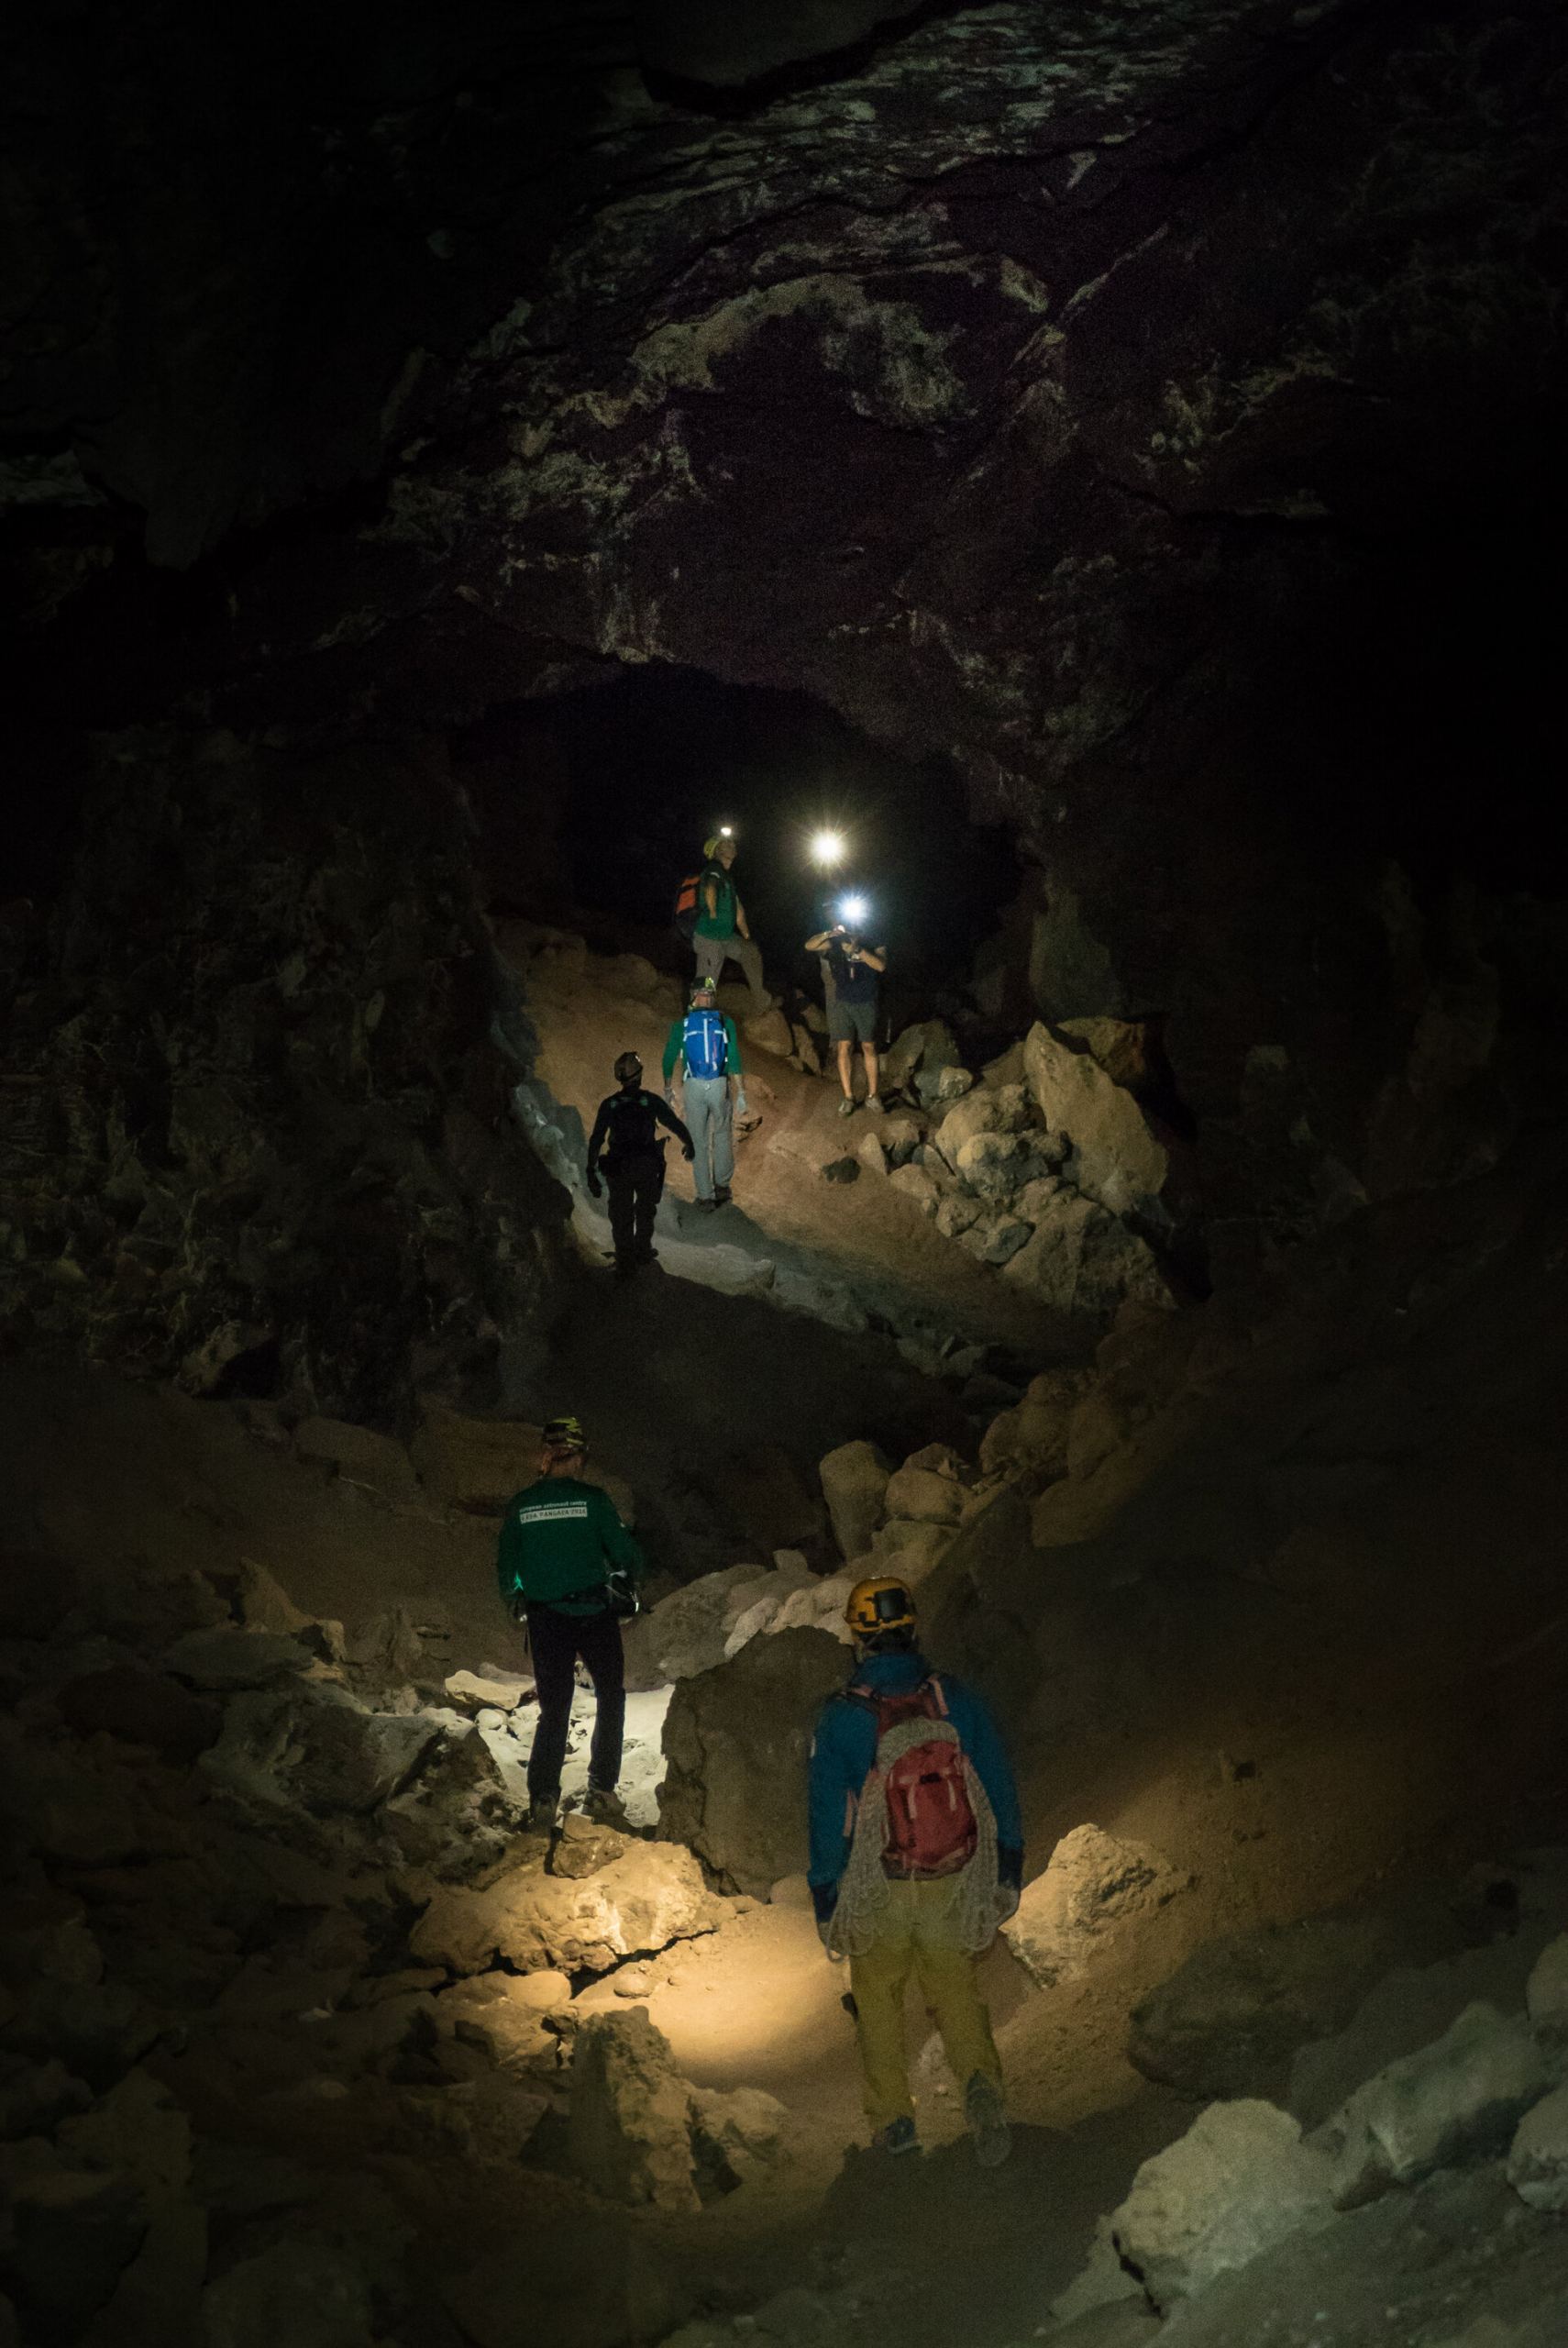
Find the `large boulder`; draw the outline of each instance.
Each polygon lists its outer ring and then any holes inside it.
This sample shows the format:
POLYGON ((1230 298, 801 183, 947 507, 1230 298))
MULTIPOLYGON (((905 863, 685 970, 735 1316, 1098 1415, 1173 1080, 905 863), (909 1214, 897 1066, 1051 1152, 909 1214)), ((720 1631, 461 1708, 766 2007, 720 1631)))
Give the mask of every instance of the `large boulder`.
POLYGON ((738 1565, 701 1578, 675 1591, 649 1610, 638 1632, 664 1680, 679 1680, 716 1667, 724 1658, 729 1634, 736 1619, 755 1600, 767 1571, 753 1565, 738 1565))
POLYGON ((885 1512, 885 1497, 891 1472, 891 1465, 870 1442, 857 1440, 844 1444, 825 1456, 820 1463, 819 1475, 839 1553, 846 1560, 857 1559, 869 1546, 872 1536, 885 1512))
POLYGON ((237 1695, 225 1708, 223 1733, 198 1766, 223 1790, 254 1804, 296 1806, 320 1814, 370 1811, 403 1789, 441 1733, 441 1722, 426 1712, 378 1712, 359 1703, 344 1689, 329 1681, 282 1690, 262 1689, 237 1695))
POLYGON ((1064 1189, 1052 1197, 1048 1213, 1005 1267, 1004 1276, 1057 1312, 1107 1321, 1127 1298, 1161 1306, 1173 1302, 1169 1288, 1148 1243, 1111 1213, 1077 1191, 1064 1189))
POLYGON ((1024 1888, 1017 1913, 1002 1929, 1014 1954, 1038 1986, 1047 1988, 1085 1976, 1099 1953, 1148 1925, 1178 1894, 1191 1888, 1194 1879, 1151 1848, 1114 1838, 1096 1826, 1085 1824, 1059 1841, 1045 1871, 1024 1888))
POLYGON ((1163 2311, 1199 2292, 1218 2276, 1242 2268, 1303 2228, 1321 2228, 1334 2219, 1329 2161, 1303 2141, 1297 2122, 1269 2103, 1251 2099, 1216 2103, 1205 2110, 1180 2139, 1143 2164, 1124 2201, 1098 2225, 1095 2249, 1084 2275, 1055 2305, 1060 2318, 1078 2317, 1099 2301, 1113 2301, 1129 2292, 1132 2269, 1148 2299, 1163 2311))
POLYGON ((1547 2064, 1527 2023, 1479 2000, 1463 2012, 1441 2040, 1393 2065, 1358 2089, 1316 2137, 1332 2157, 1335 2198, 1341 2208, 1359 2207, 1392 2184, 1408 2184, 1458 2160, 1502 2151, 1523 2115, 1551 2084, 1547 2064))
POLYGON ((1400 1952, 1397 1930, 1383 1918, 1320 1917, 1207 1943, 1134 2010, 1129 2039, 1129 2057, 1144 2077, 1189 2095, 1209 2098, 1283 2094, 1297 2048, 1344 2025, 1375 1981, 1389 1969, 1400 1952))
POLYGON ((1025 1073, 1031 1093, 1051 1129, 1066 1134, 1074 1147, 1073 1175, 1077 1187, 1116 1214, 1144 1208, 1161 1193, 1168 1172, 1167 1152, 1150 1129, 1135 1097, 1110 1076, 1094 1057, 1037 1022, 1024 1042, 1025 1073))
POLYGON ((883 1502, 887 1518, 923 1523, 957 1523, 967 1494, 959 1456, 945 1445, 932 1444, 910 1457, 887 1483, 883 1502))
POLYGON ((487 1971, 499 1962, 520 1972, 602 1970, 628 1956, 656 1952, 674 1941, 713 1930, 718 1913, 690 1851, 672 1843, 636 1843, 609 1865, 585 1879, 548 1876, 535 1866, 513 1870, 483 1889, 436 1888, 408 1940, 414 1960, 462 1976, 487 1971))
POLYGON ((568 2141, 569 2155, 578 2173, 605 2198, 635 2206, 649 2204, 669 2210, 696 2211, 707 2200, 742 2182, 746 2172, 777 2153, 786 2113, 773 2098, 749 2088, 727 2094, 699 2090, 677 2070, 668 2041, 642 2007, 589 2017, 575 2038, 568 2141))
POLYGON ((980 1444, 979 1463, 983 1474, 1000 1474, 1028 1489, 1039 1489, 1066 1473, 1068 1428, 1074 1411, 1091 1383, 1090 1372, 1051 1369, 1035 1376, 1017 1406, 1000 1412, 987 1428, 980 1444))
POLYGON ((912 1093, 924 1106, 939 1098, 943 1072, 961 1068, 962 1057, 951 1028, 940 1018, 904 1028, 882 1059, 881 1079, 885 1091, 912 1093))
POLYGON ((1568 2212, 1568 2086, 1563 2086, 1532 2107, 1520 2121, 1510 2146, 1507 2162, 1508 2181, 1529 2207, 1560 2215, 1568 2212))
POLYGON ((803 1871, 807 1863, 806 1800, 807 1754, 819 1706, 846 1681, 845 1650, 836 1639, 817 1629, 794 1629, 753 1641, 723 1667, 678 1684, 667 1716, 663 1742, 668 1771, 659 1796, 662 1832, 690 1847, 728 1886, 760 1897, 778 1877, 803 1871))

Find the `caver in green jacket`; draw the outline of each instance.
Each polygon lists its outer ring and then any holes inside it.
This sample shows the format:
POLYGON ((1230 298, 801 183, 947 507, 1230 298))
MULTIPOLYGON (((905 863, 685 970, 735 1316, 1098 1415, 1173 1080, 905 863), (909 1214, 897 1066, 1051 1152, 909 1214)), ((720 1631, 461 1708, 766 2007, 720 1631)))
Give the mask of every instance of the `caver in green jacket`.
POLYGON ((601 1611, 608 1602, 605 1580, 614 1569, 640 1578, 646 1568, 641 1550, 621 1520, 608 1494, 597 1485, 570 1476, 542 1477, 509 1501, 500 1536, 497 1567, 501 1597, 510 1611, 516 1600, 546 1603, 562 1613, 588 1614, 601 1611))

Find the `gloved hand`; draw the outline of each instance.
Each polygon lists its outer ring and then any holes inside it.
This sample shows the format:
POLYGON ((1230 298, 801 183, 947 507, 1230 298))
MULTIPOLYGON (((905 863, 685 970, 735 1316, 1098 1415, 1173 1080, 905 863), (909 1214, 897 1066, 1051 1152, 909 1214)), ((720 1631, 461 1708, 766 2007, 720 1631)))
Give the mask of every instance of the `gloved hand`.
POLYGON ((682 1154, 684 1158, 687 1162, 693 1162, 695 1157, 695 1149, 694 1145, 689 1143, 684 1146, 682 1154))
POLYGON ((602 1182, 596 1170, 590 1168, 587 1174, 586 1186, 590 1195, 597 1200, 602 1194, 602 1182))

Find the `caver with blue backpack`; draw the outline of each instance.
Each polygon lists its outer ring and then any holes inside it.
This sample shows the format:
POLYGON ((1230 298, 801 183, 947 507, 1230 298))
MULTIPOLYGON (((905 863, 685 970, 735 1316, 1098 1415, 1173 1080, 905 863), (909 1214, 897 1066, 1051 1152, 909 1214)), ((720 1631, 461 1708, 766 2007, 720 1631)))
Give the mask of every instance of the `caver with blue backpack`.
POLYGON ((667 1100, 678 1068, 681 1071, 683 1118, 695 1147, 694 1176, 697 1205, 711 1211, 729 1202, 734 1167, 731 1086, 735 1086, 734 1106, 744 1116, 746 1108, 739 1046, 734 1022, 716 1008, 714 981, 701 977, 694 984, 689 1011, 672 1024, 664 1052, 663 1066, 667 1100))

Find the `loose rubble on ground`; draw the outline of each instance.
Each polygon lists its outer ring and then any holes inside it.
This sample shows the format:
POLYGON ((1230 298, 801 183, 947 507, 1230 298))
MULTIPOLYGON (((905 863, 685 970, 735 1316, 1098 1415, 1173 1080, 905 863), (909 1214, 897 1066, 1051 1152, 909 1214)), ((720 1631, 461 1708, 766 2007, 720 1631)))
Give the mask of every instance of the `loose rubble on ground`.
MULTIPOLYGON (((669 1197, 660 1213, 660 1257, 669 1270, 853 1329, 885 1328, 923 1368, 945 1368, 963 1335, 899 1293, 898 1259, 916 1211, 959 1257, 1001 1282, 1018 1306, 1077 1330, 1100 1330, 1125 1299, 1169 1310, 1182 1290, 1171 1257, 1182 1226, 1170 1197, 1174 1143, 1152 1108, 1145 1031, 1138 1022, 1075 1018, 1055 1027, 1037 1022, 1021 1042, 971 1069, 948 1022, 935 1017, 903 1029, 880 1061, 885 1114, 842 1125, 829 1084, 790 1085, 823 1074, 814 1005, 749 1015, 744 990, 721 988, 721 1002, 734 1012, 752 1075, 736 1207, 705 1230, 688 1223, 669 1197), (845 1202, 810 1198, 819 1184, 859 1189, 853 1253, 833 1240, 845 1202), (756 1168, 758 1150, 792 1186, 783 1211, 756 1168), (886 1214, 872 1216, 868 1194, 886 1192, 886 1214)), ((636 955, 595 956, 582 937, 532 923, 506 922, 498 937, 523 977, 543 1041, 542 1075, 519 1087, 517 1112, 533 1142, 576 1199, 574 1224, 585 1247, 602 1253, 608 1226, 582 1192, 584 1093, 564 1098, 612 1035, 652 1055, 680 990, 636 955)))
MULTIPOLYGON (((1013 1619, 1016 1649, 1063 1533, 1160 1471, 1165 1418, 1220 1372, 1166 1311, 1125 1304, 1092 1365, 1044 1372, 991 1412, 972 1445, 928 1444, 900 1460, 855 1436, 822 1458, 812 1541, 670 1589, 631 1632, 634 1676, 664 1748, 647 1755, 629 1833, 568 1813, 553 1838, 529 1834, 525 1772, 534 1689, 521 1659, 459 1611, 397 1602, 335 1621, 309 1611, 309 1590, 216 1539, 207 1564, 13 1551, 5 1586, 3 1830, 14 1888, 0 1929, 3 2338, 101 2348, 247 2348, 280 2333, 310 2348, 521 2348, 547 2310, 549 2338, 707 2348, 746 2337, 828 2348, 884 2336, 886 2201, 835 2201, 832 2180, 861 2178, 836 1984, 812 1933, 799 1787, 816 1701, 844 1679, 843 1596, 859 1575, 892 1569, 912 1584, 944 1652, 1013 1619), (768 2067, 776 2034, 797 2047, 795 2073, 768 2067)), ((996 2292, 962 2335, 993 2348, 1036 2338, 1094 2348, 1166 2339, 1176 2348, 1557 2348, 1568 2270, 1568 1855, 1549 1850, 1293 1923, 1225 1931, 1210 1831, 1194 1812, 1168 1848, 1109 1808, 1055 1829, 992 1962, 1005 1969, 1003 2046, 1021 2124, 1005 2195, 964 2221, 1001 2230, 996 2292), (1038 2233, 1020 2214, 1066 2202, 1075 2223, 1038 2233), (1121 2130, 1089 2162, 1086 2127, 1121 2130)), ((331 1422, 233 1410, 271 1473, 359 1500, 391 1544, 437 1518, 478 1572, 529 1430, 431 1401, 411 1445, 331 1422)), ((932 2193, 976 2191, 935 2043, 916 2066, 932 2125, 932 2193)), ((1265 1795, 1254 1762, 1221 1752, 1212 1798, 1232 1820, 1265 1795)), ((928 2338, 951 2348, 956 2318, 933 2299, 928 2338)), ((1046 1613, 1049 1649, 1067 1654, 1067 1615, 1046 1613)), ((1126 1552, 1099 1600, 1126 1603, 1126 1552)), ((1106 1645, 1091 1614, 1073 1668, 1106 1645)))

